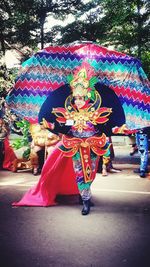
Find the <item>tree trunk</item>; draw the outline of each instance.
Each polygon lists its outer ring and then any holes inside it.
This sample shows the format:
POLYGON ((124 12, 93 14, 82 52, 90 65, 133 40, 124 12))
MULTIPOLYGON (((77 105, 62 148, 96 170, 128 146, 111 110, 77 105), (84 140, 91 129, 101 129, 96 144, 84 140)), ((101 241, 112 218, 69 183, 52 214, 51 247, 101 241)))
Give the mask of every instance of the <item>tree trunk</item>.
POLYGON ((139 0, 137 0, 137 6, 138 18, 137 33, 137 39, 138 53, 138 58, 141 58, 141 49, 142 45, 141 43, 142 39, 141 38, 142 26, 141 13, 140 15, 141 7, 141 1, 139 0))
POLYGON ((44 24, 45 23, 41 22, 41 49, 45 48, 44 47, 44 24))
POLYGON ((1 37, 1 41, 0 39, 1 45, 1 49, 4 56, 5 54, 5 48, 4 37, 2 31, 0 33, 1 37))

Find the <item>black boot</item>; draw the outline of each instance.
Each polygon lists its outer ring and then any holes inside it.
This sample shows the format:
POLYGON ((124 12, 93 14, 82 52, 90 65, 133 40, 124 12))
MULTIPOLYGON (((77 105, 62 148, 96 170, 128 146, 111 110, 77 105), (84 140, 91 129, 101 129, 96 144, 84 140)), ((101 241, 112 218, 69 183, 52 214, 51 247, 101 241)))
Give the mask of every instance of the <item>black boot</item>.
POLYGON ((141 178, 145 178, 146 176, 145 172, 144 171, 140 171, 140 176, 141 178))
POLYGON ((85 200, 87 201, 83 201, 83 208, 81 213, 83 214, 81 215, 85 215, 89 214, 90 210, 90 200, 85 200))
MULTIPOLYGON (((83 201, 81 195, 79 195, 79 205, 83 205, 83 201)), ((94 207, 96 205, 90 200, 89 199, 90 205, 90 207, 94 207)))
POLYGON ((137 169, 136 170, 135 168, 134 173, 141 174, 139 173, 144 172, 146 174, 150 171, 146 168, 145 172, 144 170, 140 170, 140 168, 137 169))

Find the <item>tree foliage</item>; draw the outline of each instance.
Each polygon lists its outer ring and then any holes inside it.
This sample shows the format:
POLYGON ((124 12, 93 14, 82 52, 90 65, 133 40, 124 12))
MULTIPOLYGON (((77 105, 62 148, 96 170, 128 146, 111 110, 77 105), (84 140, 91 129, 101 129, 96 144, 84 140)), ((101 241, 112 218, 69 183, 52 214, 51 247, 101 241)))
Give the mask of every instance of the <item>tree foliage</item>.
POLYGON ((91 0, 87 1, 83 0, 15 0, 0 0, 0 30, 1 38, 0 42, 3 53, 5 52, 6 42, 10 44, 19 44, 23 46, 27 45, 32 48, 41 43, 41 49, 47 43, 60 44, 73 42, 78 40, 83 41, 94 41, 104 46, 111 46, 116 49, 137 57, 142 61, 145 70, 149 77, 150 74, 150 57, 149 53, 150 19, 150 0, 91 0), (66 18, 70 14, 74 14, 74 21, 66 26, 55 25, 54 27, 50 27, 49 31, 44 32, 44 25, 46 20, 49 15, 62 20, 66 18))
POLYGON ((76 18, 76 20, 71 24, 66 26, 59 29, 61 33, 60 36, 62 36, 59 43, 69 42, 71 38, 72 41, 81 40, 88 40, 95 41, 102 45, 106 46, 110 46, 116 49, 137 57, 142 61, 146 73, 150 76, 150 70, 149 51, 150 21, 150 4, 149 0, 96 0, 93 5, 90 1, 87 6, 86 15, 84 16, 84 20, 80 20, 80 18, 76 18))
POLYGON ((43 48, 44 42, 44 25, 46 18, 48 14, 53 14, 53 16, 62 18, 70 13, 75 13, 76 10, 81 8, 82 4, 80 0, 21 0, 0 0, 0 15, 1 13, 0 22, 1 46, 3 53, 5 52, 5 40, 9 43, 19 43, 23 45, 35 46, 37 43, 41 42, 41 48, 43 48))
POLYGON ((19 0, 21 1, 13 0, 0 0, 0 7, 1 5, 0 12, 1 16, 0 21, 1 43, 1 45, 3 53, 5 53, 5 41, 11 44, 19 43, 23 45, 28 45, 32 46, 35 45, 36 41, 36 32, 35 29, 39 27, 38 23, 35 16, 34 9, 34 0, 25 0, 27 1, 19 0), (35 31, 33 35, 32 31, 35 31))

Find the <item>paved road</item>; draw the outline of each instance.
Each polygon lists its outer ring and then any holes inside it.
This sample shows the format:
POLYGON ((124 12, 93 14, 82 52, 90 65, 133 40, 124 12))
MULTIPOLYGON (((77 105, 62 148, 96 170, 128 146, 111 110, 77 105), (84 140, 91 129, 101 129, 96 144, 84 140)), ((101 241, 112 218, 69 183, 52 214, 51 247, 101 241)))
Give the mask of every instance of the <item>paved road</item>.
MULTIPOLYGON (((131 164, 127 153, 122 156, 128 158, 128 163, 124 164, 121 158, 120 162, 116 160, 116 166, 122 168, 122 172, 104 177, 98 174, 92 186, 93 198, 95 205, 88 216, 82 216, 80 211, 81 207, 78 203, 78 197, 63 198, 60 206, 43 208, 41 207, 11 207, 11 202, 19 199, 27 189, 37 182, 39 177, 35 177, 29 172, 19 172, 16 174, 6 171, 0 171, 0 267, 88 267, 150 267, 150 176, 144 179, 139 178, 136 174, 133 173, 133 168, 137 167, 137 162, 131 164)), ((115 158, 117 159, 120 152, 119 151, 115 158)))

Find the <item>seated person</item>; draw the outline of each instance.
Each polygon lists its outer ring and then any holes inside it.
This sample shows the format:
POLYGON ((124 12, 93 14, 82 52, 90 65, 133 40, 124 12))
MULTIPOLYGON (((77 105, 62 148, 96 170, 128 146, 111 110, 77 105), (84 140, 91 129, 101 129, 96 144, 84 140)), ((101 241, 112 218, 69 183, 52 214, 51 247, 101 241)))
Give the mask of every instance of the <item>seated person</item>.
POLYGON ((142 129, 136 133, 136 143, 140 157, 140 165, 138 170, 134 170, 135 173, 139 173, 139 174, 141 178, 145 178, 149 172, 148 168, 149 158, 148 160, 149 154, 149 145, 150 131, 150 127, 148 127, 143 129, 142 129))
POLYGON ((44 128, 42 125, 38 124, 34 124, 30 126, 30 130, 32 139, 31 146, 30 158, 31 164, 33 168, 33 174, 36 175, 40 174, 41 170, 43 166, 44 162, 49 154, 51 153, 55 145, 60 139, 58 135, 52 133, 44 128))

